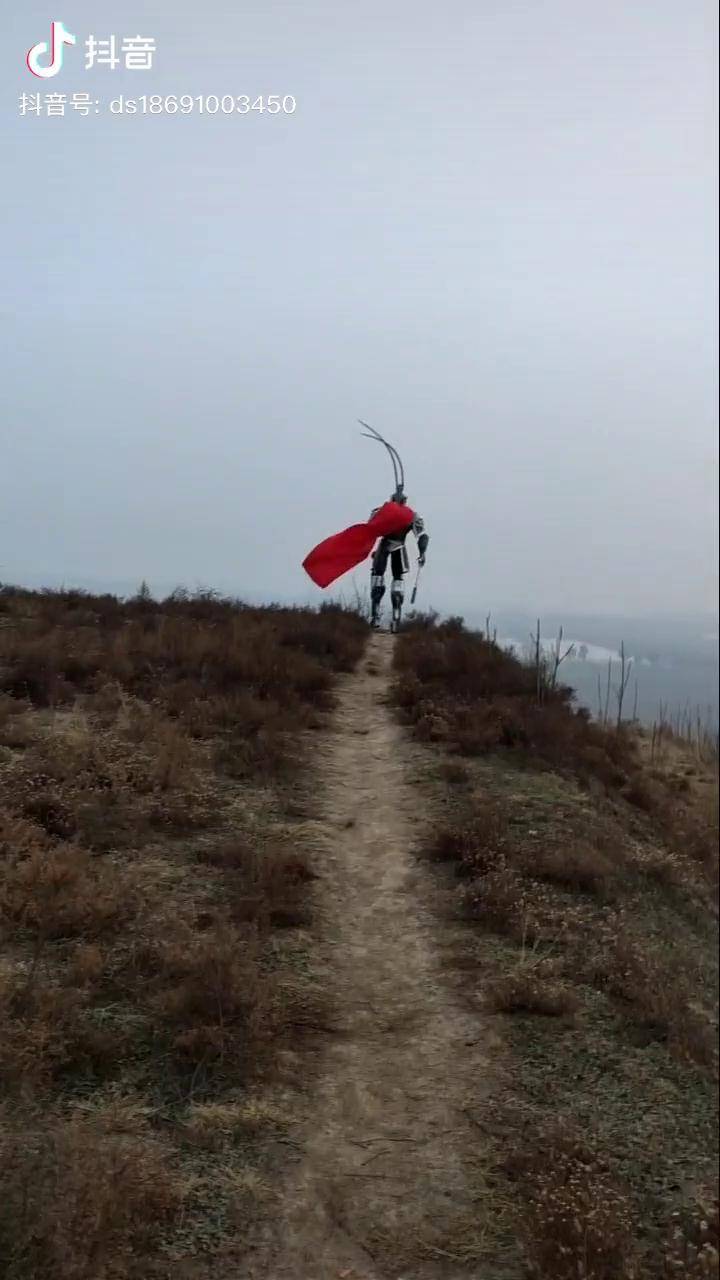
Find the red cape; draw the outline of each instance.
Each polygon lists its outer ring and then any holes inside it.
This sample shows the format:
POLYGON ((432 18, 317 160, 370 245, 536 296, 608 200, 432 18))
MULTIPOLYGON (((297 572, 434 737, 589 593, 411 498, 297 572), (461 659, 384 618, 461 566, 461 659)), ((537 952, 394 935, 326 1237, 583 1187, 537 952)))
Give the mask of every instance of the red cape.
POLYGON ((408 529, 413 523, 415 513, 407 506, 392 501, 384 504, 368 522, 353 525, 321 542, 307 556, 303 562, 303 567, 316 585, 324 588, 366 559, 372 551, 378 537, 398 535, 408 529))

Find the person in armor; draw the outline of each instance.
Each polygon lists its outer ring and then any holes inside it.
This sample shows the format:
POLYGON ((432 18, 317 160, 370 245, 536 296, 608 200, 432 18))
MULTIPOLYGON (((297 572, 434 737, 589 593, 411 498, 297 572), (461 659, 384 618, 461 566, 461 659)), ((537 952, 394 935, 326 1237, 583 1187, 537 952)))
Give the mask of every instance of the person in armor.
MULTIPOLYGON (((408 511, 408 524, 404 529, 392 535, 383 536, 379 541, 374 552, 371 565, 371 626, 379 629, 381 604, 386 591, 385 576, 389 561, 391 570, 391 631, 396 632, 399 628, 404 598, 404 576, 409 570, 409 558, 406 543, 407 535, 412 532, 416 540, 418 551, 418 568, 425 566, 429 538, 422 518, 417 512, 408 511)), ((398 488, 389 501, 403 506, 407 506, 407 499, 402 490, 398 488)), ((375 508, 371 514, 371 520, 381 508, 375 508)))
MULTIPOLYGON (((429 538, 422 519, 409 505, 405 492, 404 468, 397 450, 376 430, 360 419, 365 437, 382 445, 390 456, 396 487, 391 498, 373 511, 368 521, 354 524, 321 541, 304 558, 302 566, 313 582, 323 590, 371 556, 371 624, 376 629, 380 624, 381 603, 385 593, 385 575, 389 562, 392 574, 391 591, 392 617, 390 630, 395 633, 399 630, 404 596, 404 577, 410 568, 406 543, 407 536, 412 530, 418 546, 418 576, 425 563, 429 538)), ((412 604, 416 597, 418 584, 417 579, 412 594, 412 604)))

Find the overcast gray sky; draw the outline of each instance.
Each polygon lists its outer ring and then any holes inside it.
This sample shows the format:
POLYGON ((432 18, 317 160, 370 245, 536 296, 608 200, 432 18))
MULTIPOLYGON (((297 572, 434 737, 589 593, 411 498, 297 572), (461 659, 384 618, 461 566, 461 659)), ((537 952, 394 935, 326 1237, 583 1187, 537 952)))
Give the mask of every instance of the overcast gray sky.
POLYGON ((197 582, 266 597, 320 598, 299 567, 306 550, 389 495, 392 478, 384 455, 356 434, 355 418, 364 417, 395 441, 406 462, 409 495, 432 533, 425 599, 451 609, 518 607, 675 614, 712 608, 717 585, 715 17, 706 0, 447 0, 257 0, 124 4, 63 0, 57 11, 30 0, 2 16, 3 276, 1 308, 4 400, 0 470, 0 580, 197 582), (111 116, 106 104, 119 94, 294 94, 296 114, 111 116), (91 36, 152 36, 158 49, 152 71, 85 67, 83 41, 91 36), (57 77, 40 81, 23 64, 28 47, 48 38, 51 17, 79 37, 57 77), (20 117, 20 93, 90 93, 102 106, 89 116, 20 117))

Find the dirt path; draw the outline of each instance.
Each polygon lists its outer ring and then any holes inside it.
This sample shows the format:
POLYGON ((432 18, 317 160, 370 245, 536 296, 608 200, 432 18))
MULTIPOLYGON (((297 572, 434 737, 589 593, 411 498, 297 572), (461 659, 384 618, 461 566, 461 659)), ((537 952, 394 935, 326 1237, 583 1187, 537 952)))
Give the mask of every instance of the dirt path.
POLYGON ((303 1158, 289 1179, 272 1259, 253 1272, 264 1280, 375 1280, 498 1276, 482 1266, 484 1203, 481 1137, 464 1110, 482 1093, 485 1073, 478 1019, 457 1005, 438 960, 445 943, 424 905, 430 891, 412 849, 422 828, 421 795, 407 777, 413 750, 385 703, 392 658, 392 637, 374 635, 359 671, 344 681, 332 731, 323 746, 317 775, 324 780, 317 827, 322 971, 331 992, 340 1029, 327 1046, 312 1117, 303 1136, 303 1158))

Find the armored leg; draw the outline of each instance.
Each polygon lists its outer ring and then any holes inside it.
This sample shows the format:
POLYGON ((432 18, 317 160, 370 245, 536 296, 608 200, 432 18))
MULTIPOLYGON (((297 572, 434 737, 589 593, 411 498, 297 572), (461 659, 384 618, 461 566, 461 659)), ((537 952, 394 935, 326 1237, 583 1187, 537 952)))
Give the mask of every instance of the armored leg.
POLYGON ((379 627, 380 611, 381 602, 386 590, 383 577, 377 574, 371 574, 371 625, 375 628, 379 627))
POLYGON ((404 547, 393 552, 392 559, 392 569, 393 577, 391 585, 391 597, 392 613, 391 632, 397 632, 400 627, 404 597, 404 585, 403 578, 408 566, 407 554, 404 547))
POLYGON ((404 596, 404 589, 402 579, 393 579, 391 586, 391 596, 392 614, 391 631, 397 632, 400 626, 404 596))
POLYGON ((379 545, 373 558, 371 572, 371 625, 374 629, 380 626, 380 612, 381 602, 385 593, 385 583, 384 579, 388 558, 388 547, 383 539, 379 545))

